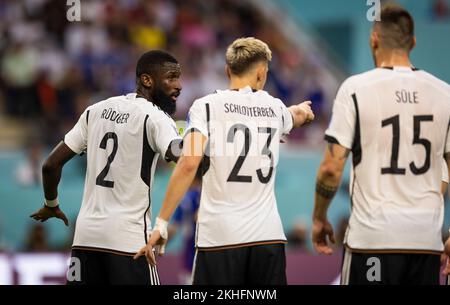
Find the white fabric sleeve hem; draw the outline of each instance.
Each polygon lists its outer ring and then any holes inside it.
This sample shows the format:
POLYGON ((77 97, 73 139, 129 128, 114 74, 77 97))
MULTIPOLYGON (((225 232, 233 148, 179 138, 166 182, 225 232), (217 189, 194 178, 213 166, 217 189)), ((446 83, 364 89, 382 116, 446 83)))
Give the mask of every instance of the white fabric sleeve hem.
POLYGON ((325 133, 325 136, 331 137, 336 139, 338 142, 338 144, 346 148, 347 149, 351 150, 353 141, 353 139, 349 139, 331 132, 327 130, 325 133))
POLYGON ((75 143, 76 142, 71 140, 71 139, 67 134, 64 138, 63 142, 71 149, 74 153, 79 154, 83 151, 83 148, 81 148, 75 143))
POLYGON ((201 129, 194 126, 191 126, 187 128, 183 135, 183 140, 185 137, 185 136, 193 132, 198 132, 200 133, 207 138, 208 138, 208 134, 207 130, 201 129))

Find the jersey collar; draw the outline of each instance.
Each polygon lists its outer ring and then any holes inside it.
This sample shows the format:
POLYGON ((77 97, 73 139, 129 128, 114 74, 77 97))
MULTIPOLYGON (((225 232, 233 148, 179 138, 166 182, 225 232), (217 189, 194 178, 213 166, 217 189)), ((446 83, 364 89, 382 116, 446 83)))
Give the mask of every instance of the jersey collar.
POLYGON ((231 91, 237 91, 245 93, 256 92, 257 92, 257 90, 252 88, 249 86, 245 86, 245 87, 238 89, 228 89, 231 91))
POLYGON ((379 68, 383 69, 387 69, 390 70, 403 72, 410 71, 419 71, 419 69, 415 67, 410 68, 412 67, 396 66, 384 66, 379 68))

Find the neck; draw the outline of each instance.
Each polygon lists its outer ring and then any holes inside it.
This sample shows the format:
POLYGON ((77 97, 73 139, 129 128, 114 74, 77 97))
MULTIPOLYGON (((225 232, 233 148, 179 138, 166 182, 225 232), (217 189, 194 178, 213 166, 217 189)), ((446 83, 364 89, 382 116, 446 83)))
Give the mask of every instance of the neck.
POLYGON ((241 89, 246 87, 249 86, 253 89, 259 90, 263 88, 259 88, 257 81, 255 79, 248 77, 237 77, 233 76, 230 80, 229 87, 229 89, 241 89))
POLYGON ((376 65, 378 68, 383 67, 392 67, 396 66, 405 67, 410 67, 412 68, 413 66, 409 58, 409 54, 407 52, 403 51, 380 51, 377 55, 377 65, 376 65))
POLYGON ((151 96, 149 90, 145 88, 143 88, 139 86, 138 86, 136 90, 136 92, 137 96, 142 97, 149 101, 151 101, 151 96))

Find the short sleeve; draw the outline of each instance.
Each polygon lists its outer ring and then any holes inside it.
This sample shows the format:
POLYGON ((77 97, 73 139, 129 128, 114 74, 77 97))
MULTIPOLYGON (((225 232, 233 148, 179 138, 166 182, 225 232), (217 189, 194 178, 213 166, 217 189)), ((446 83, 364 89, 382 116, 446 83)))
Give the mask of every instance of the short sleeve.
POLYGON ((346 83, 344 83, 339 90, 336 97, 333 108, 331 121, 328 128, 325 132, 325 139, 329 142, 337 143, 343 146, 348 149, 352 148, 354 136, 355 128, 356 113, 355 106, 352 100, 351 96, 346 87, 346 83))
POLYGON ((448 167, 447 163, 445 159, 443 159, 442 164, 442 182, 449 183, 448 167))
POLYGON ((175 123, 171 118, 164 114, 162 114, 156 118, 148 120, 146 128, 147 128, 147 135, 149 143, 152 149, 160 154, 164 158, 171 142, 182 138, 180 137, 175 123))
POLYGON ((201 133, 206 137, 208 137, 208 118, 207 118, 209 110, 209 104, 196 100, 191 107, 188 114, 187 120, 187 124, 186 133, 193 130, 197 131, 201 133))
POLYGON ((78 154, 82 152, 87 149, 88 129, 88 123, 89 111, 87 108, 80 117, 78 121, 72 129, 65 135, 64 139, 64 143, 74 152, 78 154))
POLYGON ((293 118, 291 113, 284 103, 281 101, 280 100, 282 115, 282 134, 285 135, 289 134, 293 127, 293 118))

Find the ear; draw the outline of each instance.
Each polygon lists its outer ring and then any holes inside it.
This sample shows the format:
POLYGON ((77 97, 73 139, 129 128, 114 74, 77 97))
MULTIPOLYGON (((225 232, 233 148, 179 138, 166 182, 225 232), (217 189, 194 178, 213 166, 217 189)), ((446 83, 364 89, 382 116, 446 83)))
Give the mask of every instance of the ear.
POLYGON ((225 72, 229 80, 230 78, 231 80, 231 72, 229 67, 228 66, 227 64, 225 67, 225 72))
POLYGON ((141 83, 144 87, 149 88, 153 87, 153 80, 151 76, 147 74, 142 74, 140 77, 140 79, 141 83))
POLYGON ((263 66, 262 68, 261 66, 257 68, 256 73, 256 81, 259 82, 263 79, 263 66))
POLYGON ((370 45, 373 50, 376 50, 378 48, 379 44, 379 37, 377 32, 373 30, 371 33, 370 40, 370 45))
POLYGON ((414 49, 416 45, 417 42, 416 37, 415 35, 413 38, 412 45, 410 50, 414 49))
POLYGON ((256 71, 256 73, 257 81, 259 82, 265 79, 266 79, 266 75, 268 71, 268 67, 267 64, 263 64, 263 63, 259 65, 256 71))

